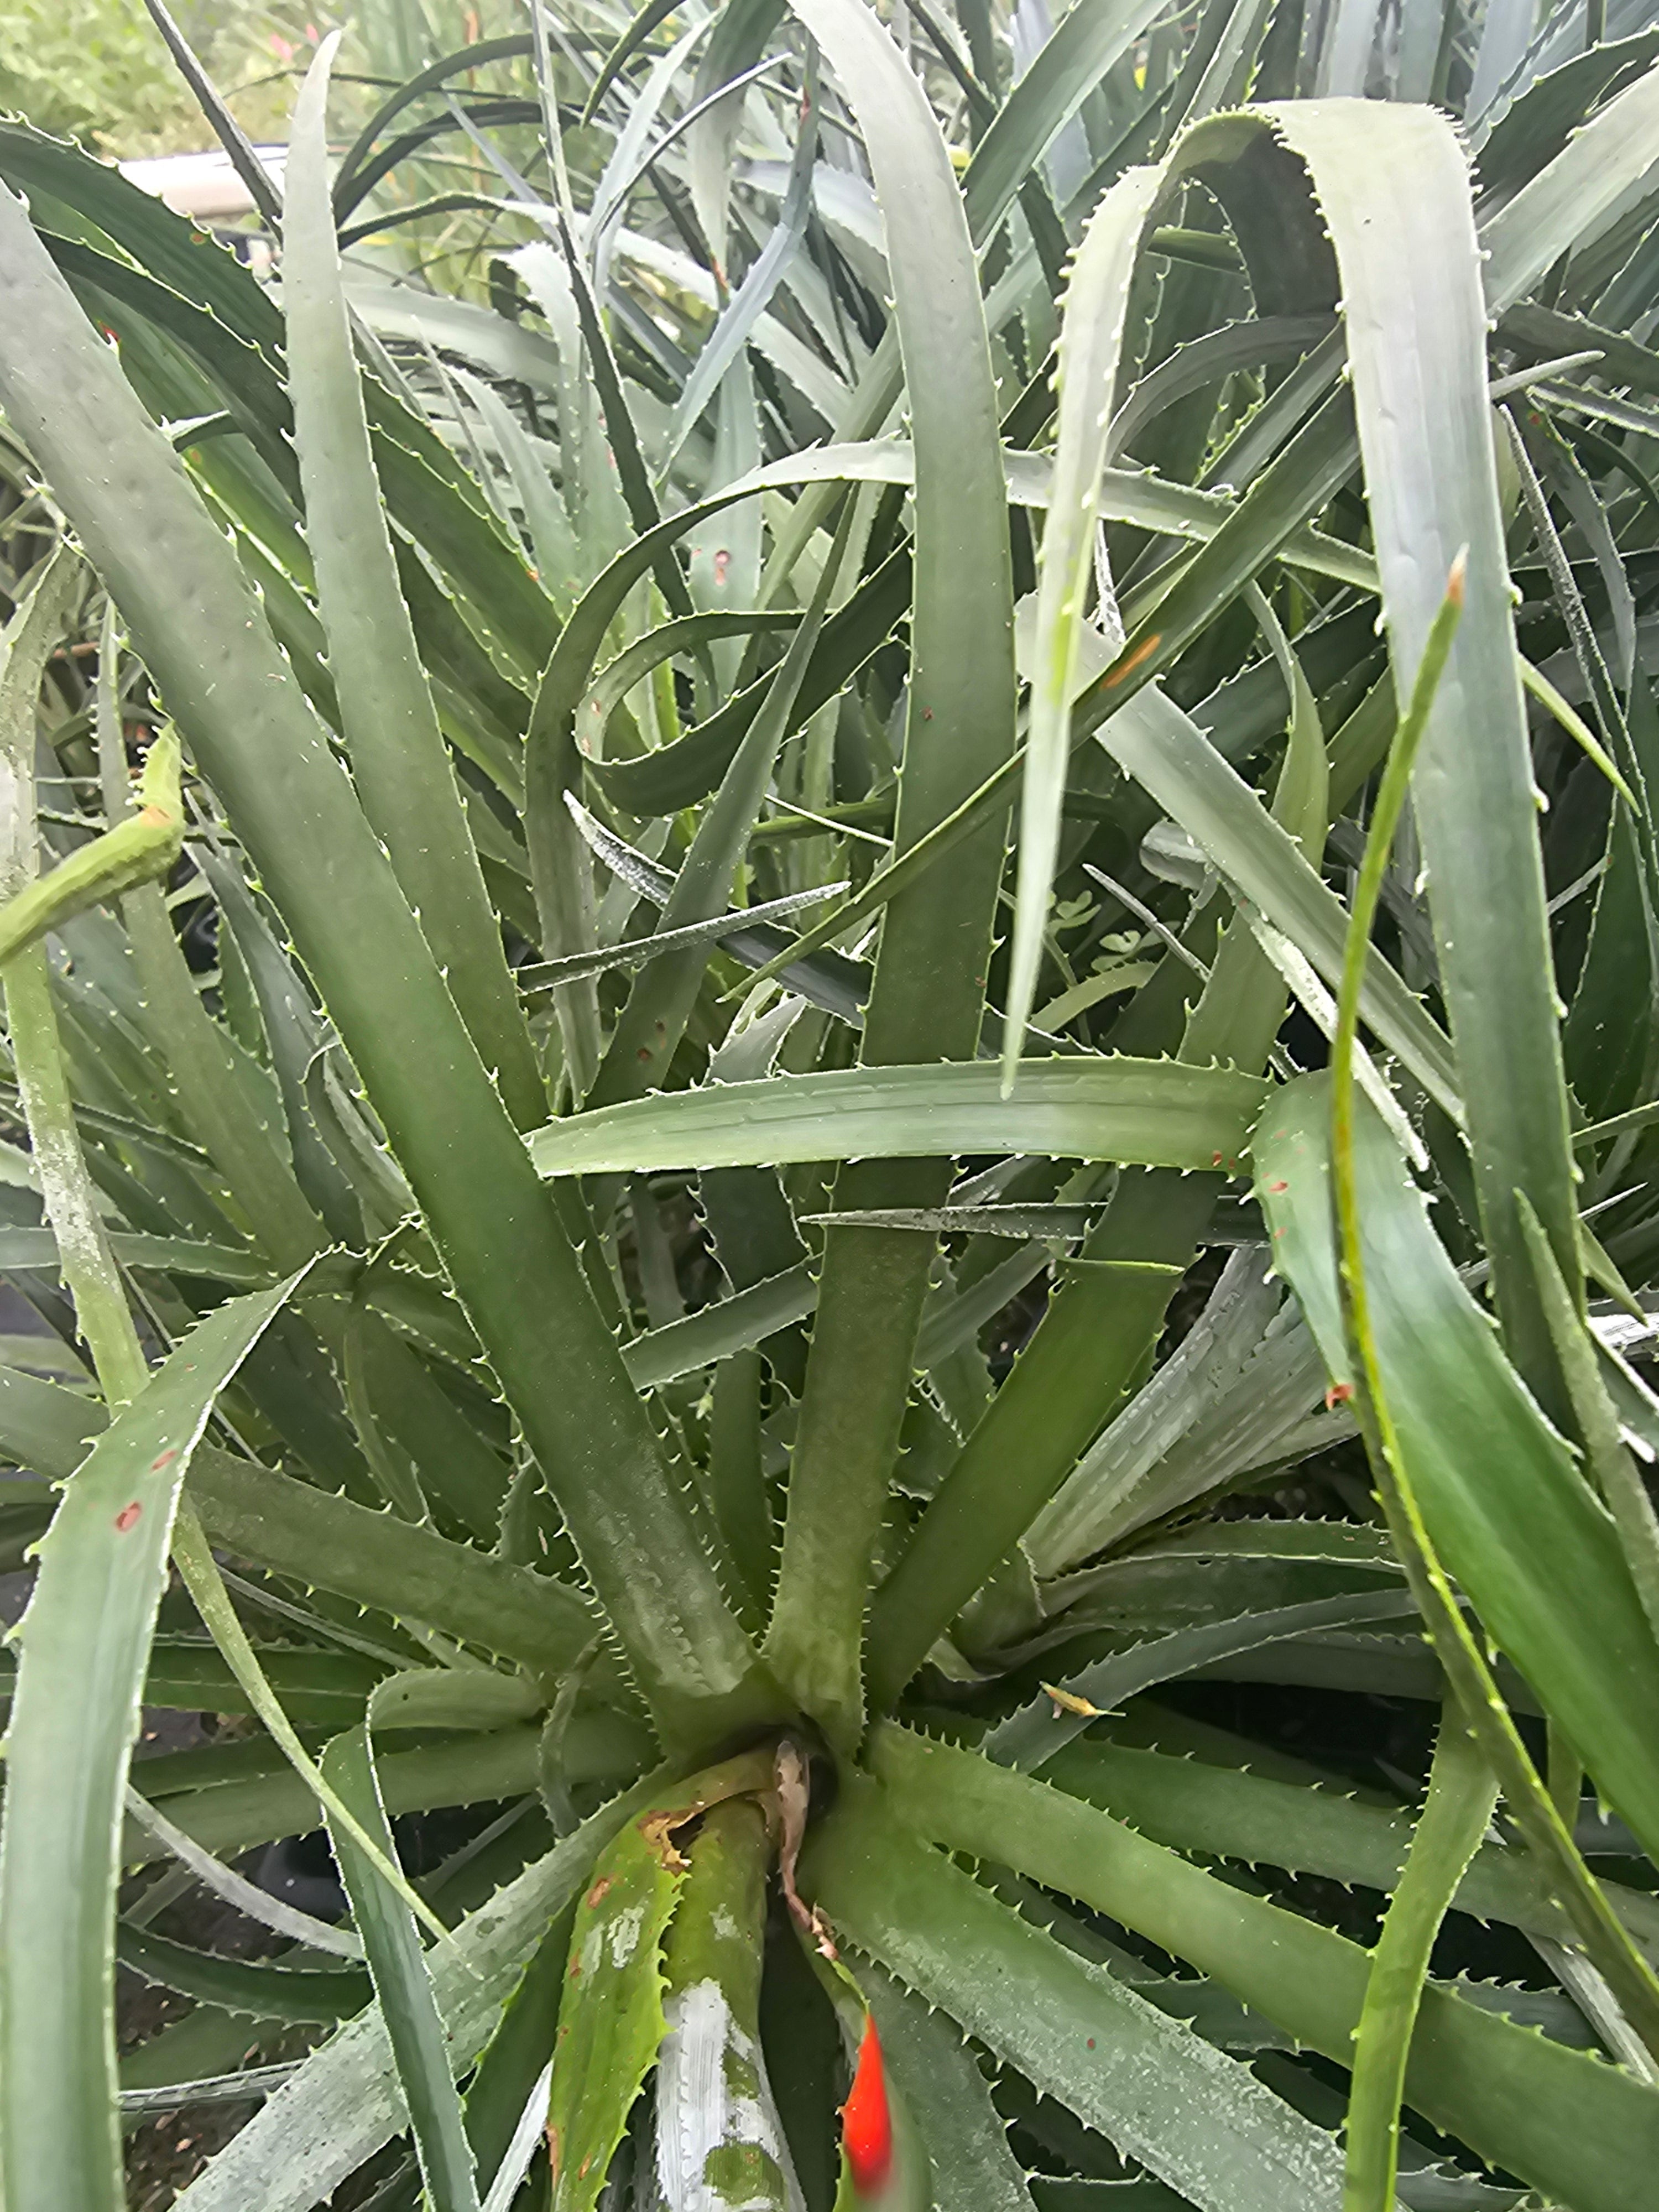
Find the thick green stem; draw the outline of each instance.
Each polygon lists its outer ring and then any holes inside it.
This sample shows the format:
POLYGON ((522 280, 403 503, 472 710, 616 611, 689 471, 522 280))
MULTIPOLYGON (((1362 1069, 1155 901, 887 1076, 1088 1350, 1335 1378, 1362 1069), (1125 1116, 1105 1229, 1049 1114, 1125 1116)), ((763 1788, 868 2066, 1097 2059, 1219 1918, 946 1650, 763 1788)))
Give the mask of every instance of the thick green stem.
POLYGON ((760 1989, 771 1841, 765 1816, 753 1798, 734 1798, 711 1809, 690 1850, 690 1870, 665 1943, 667 2033, 659 2057, 657 2093, 658 2167, 670 2203, 781 2212, 795 2201, 785 2178, 788 2154, 774 2116, 759 2041, 760 1989), (710 2113, 720 2115, 718 2134, 709 2130, 710 2113))
POLYGON ((140 884, 167 877, 181 852, 183 830, 179 784, 179 750, 176 738, 167 732, 156 739, 147 759, 138 813, 78 848, 10 898, 0 910, 0 963, 5 962, 82 913, 140 884))

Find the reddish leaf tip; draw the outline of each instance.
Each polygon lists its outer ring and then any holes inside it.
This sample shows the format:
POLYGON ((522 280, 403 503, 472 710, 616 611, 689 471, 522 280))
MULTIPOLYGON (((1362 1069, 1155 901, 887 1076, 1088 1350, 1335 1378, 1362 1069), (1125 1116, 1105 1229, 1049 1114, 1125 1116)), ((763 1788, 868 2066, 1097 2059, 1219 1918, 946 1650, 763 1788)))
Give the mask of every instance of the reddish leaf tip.
POLYGON ((890 2110, 887 2094, 881 2045, 873 2017, 866 2012, 854 2081, 847 2100, 842 2109, 844 2148, 854 2182, 860 2193, 867 2195, 884 2186, 891 2171, 893 2142, 890 2110))

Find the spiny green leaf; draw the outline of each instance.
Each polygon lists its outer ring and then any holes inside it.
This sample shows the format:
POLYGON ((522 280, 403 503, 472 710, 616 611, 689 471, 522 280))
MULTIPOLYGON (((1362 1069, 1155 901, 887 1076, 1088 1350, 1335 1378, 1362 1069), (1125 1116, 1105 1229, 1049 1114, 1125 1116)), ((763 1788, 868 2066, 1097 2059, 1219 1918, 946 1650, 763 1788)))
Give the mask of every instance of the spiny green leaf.
MULTIPOLYGON (((884 221, 915 457, 911 659, 894 851, 901 854, 949 813, 1012 749, 1016 687, 1012 639, 1012 589, 996 395, 966 212, 940 133, 917 80, 878 21, 852 0, 792 0, 845 91, 864 131, 884 221)), ((860 1651, 870 1564, 906 1398, 930 1260, 923 1242, 847 1231, 830 1237, 795 1451, 768 1654, 793 1695, 844 1739, 855 1737, 862 1704, 860 1651)), ((949 882, 894 900, 886 911, 860 1051, 865 1066, 877 1069, 920 1059, 969 1060, 979 1043, 984 973, 1003 861, 1004 830, 993 820, 961 851, 949 882)), ((938 1202, 939 1170, 854 1169, 837 1185, 843 1203, 938 1202)))
POLYGON ((1197 1666, 1306 1631, 1353 1623, 1416 1617, 1415 1608, 1403 1590, 1382 1590, 1322 1599, 1236 1619, 1207 1622, 1110 1656, 1050 1687, 1045 1684, 1037 1697, 990 1731, 981 1744, 986 1755, 1024 1771, 1035 1770, 1096 1718, 1142 1690, 1197 1666))
MULTIPOLYGON (((1395 1887, 1409 1847, 1413 1826, 1404 1810, 1345 1793, 1340 1785, 1214 1763, 1218 1751, 1202 1759, 1133 1747, 1133 1734, 1125 1722, 1109 1723, 1132 1738, 1121 1743, 1092 1734, 1057 1752, 1044 1778, 1068 1794, 1110 1813, 1145 1835, 1186 1853, 1209 1854, 1248 1863, 1275 1865, 1387 1893, 1395 1887)), ((1458 1911, 1562 1939, 1568 1924, 1539 1863, 1529 1854, 1489 1841, 1477 1850, 1455 1894, 1458 1911)), ((1612 1883, 1607 1893, 1621 1918, 1646 1950, 1659 1948, 1659 1910, 1640 1892, 1612 1883)), ((1158 1741, 1165 1721, 1154 1716, 1151 1725, 1158 1741)), ((1238 1757, 1249 1756, 1257 1747, 1235 1744, 1238 1757)), ((1270 1768, 1273 1755, 1263 1750, 1256 1754, 1270 1768)))
POLYGON ((662 1942, 686 1886, 691 1863, 676 1845, 675 1832, 709 1806, 769 1780, 769 1762, 758 1754, 702 1778, 629 1819, 599 1859, 573 1925, 556 2041, 548 2120, 556 2212, 592 2212, 637 2093, 669 2029, 663 2005, 662 1942))
POLYGON ((0 1832, 0 1905, 9 1933, 1 1978, 0 2031, 6 2046, 0 2085, 0 2145, 8 2202, 23 2211, 70 2203, 117 2210, 123 2201, 114 2112, 112 1910, 121 1794, 137 1725, 145 1661, 165 1581, 169 1536, 185 1476, 217 1396, 287 1297, 290 1284, 226 1305, 181 1345, 103 1437, 79 1472, 42 1545, 38 1580, 22 1634, 18 1685, 8 1738, 3 1832, 0 1832))
POLYGON ((356 782, 477 1047, 521 1127, 538 1118, 544 1093, 512 988, 400 591, 370 450, 368 427, 343 291, 326 168, 324 124, 337 38, 319 48, 297 106, 286 181, 283 295, 298 453, 319 599, 356 782))
MULTIPOLYGON (((375 1993, 391 2043, 422 2175, 434 2212, 476 2212, 479 2197, 435 1996, 413 1914, 342 1823, 331 1814, 331 1842, 363 1942, 375 1993)), ((392 1830, 380 1793, 366 1725, 335 1738, 324 1754, 322 1772, 385 1856, 397 1863, 392 1830)))
POLYGON ((194 1997, 200 2002, 261 2020, 281 2019, 332 2025, 359 2010, 370 1996, 370 1984, 364 1971, 287 1967, 198 1951, 150 1931, 117 1923, 115 1943, 118 1962, 150 1983, 194 1997))
POLYGON ((1413 2031, 1439 1926, 1491 1820, 1498 1785, 1454 1707, 1443 1718, 1424 1808, 1372 1960, 1356 2041, 1350 2101, 1344 2212, 1387 2212, 1394 2200, 1398 2162, 1401 2100, 1413 2031))
POLYGON ((1355 118, 1368 150, 1360 152, 1346 111, 1285 108, 1273 125, 1308 166, 1340 264, 1359 434, 1382 583, 1383 608, 1401 696, 1416 670, 1455 558, 1467 553, 1465 611, 1431 713, 1414 799, 1498 1306, 1522 1372, 1547 1394, 1553 1358, 1515 1212, 1514 1191, 1526 1188, 1571 1280, 1577 1279, 1571 1165, 1531 771, 1516 666, 1485 365, 1486 302, 1465 160, 1449 124, 1429 110, 1367 106, 1355 118), (1408 219, 1377 221, 1376 185, 1385 173, 1408 167, 1414 179, 1408 219), (1507 885, 1501 914, 1492 904, 1491 885, 1507 885))
MULTIPOLYGON (((1659 1656, 1609 1518, 1585 1486, 1565 1443, 1545 1422, 1445 1254, 1386 1131, 1368 1115, 1358 1127, 1358 1163, 1372 1325, 1405 1464, 1436 1544, 1489 1632, 1569 1729, 1607 1796, 1635 1827, 1659 1832, 1659 1781, 1641 1712, 1649 1703, 1659 1713, 1659 1656)), ((1255 1135, 1258 1189, 1273 1231, 1275 1263, 1290 1280, 1336 1382, 1352 1383, 1337 1304, 1331 1228, 1325 1079, 1307 1077, 1276 1097, 1255 1135)))
POLYGON ((1242 2065, 1205 2045, 1112 1976, 1066 1952, 1044 1933, 1024 1923, 942 1855, 930 1851, 895 1820, 879 1788, 862 1778, 844 1790, 836 1812, 811 1844, 804 1870, 812 1897, 838 1930, 952 2016, 1034 2081, 1207 2212, 1296 2203, 1336 2208, 1340 2199, 1340 2160, 1328 2138, 1273 2095, 1242 2065))
MULTIPOLYGON (((392 1817, 441 1806, 477 1806, 526 1794, 536 1788, 541 1729, 536 1726, 520 1726, 465 1735, 411 1751, 388 1750, 379 1759, 385 1802, 392 1817)), ((253 1845, 299 1832, 316 1818, 316 1793, 291 1771, 217 1783, 194 1791, 170 1794, 165 1802, 177 1826, 218 1854, 234 1856, 253 1845)), ((576 1714, 567 1735, 567 1769, 573 1784, 618 1788, 629 1784, 650 1758, 650 1742, 641 1725, 601 1710, 576 1714)), ((349 1706, 338 1700, 332 1713, 315 1717, 319 1730, 337 1728, 348 1711, 362 1712, 365 1701, 362 1691, 349 1706)), ((132 1831, 128 1858, 143 1863, 163 1854, 132 1831)))
POLYGON ((914 1067, 888 1066, 793 1076, 665 1094, 550 1125, 530 1139, 531 1156, 543 1176, 742 1166, 799 1160, 933 1157, 961 1152, 1048 1152, 1059 1157, 1146 1161, 1185 1169, 1237 1168, 1250 1122, 1267 1093, 1261 1081, 1231 1070, 1130 1060, 1054 1060, 1030 1062, 1014 1097, 1002 1098, 997 1067, 988 1062, 914 1067))
POLYGON ((345 775, 296 693, 228 546, 109 354, 63 288, 15 195, 0 195, 0 255, 19 313, 9 326, 18 343, 0 349, 0 389, 102 569, 154 677, 259 866, 376 1104, 507 1390, 574 1526, 586 1528, 588 1570, 605 1588, 642 1675, 673 1703, 685 1694, 689 1660, 700 1692, 756 1711, 771 1699, 661 1457, 556 1216, 538 1192, 511 1124, 345 775), (118 447, 126 464, 118 476, 84 457, 118 447), (570 1358, 589 1376, 589 1389, 572 1393, 570 1358))
MULTIPOLYGON (((890 1728, 878 1736, 874 1762, 898 1817, 949 1848, 1010 1865, 1116 1919, 1224 1983, 1237 1996, 1340 2064, 1347 2064, 1364 1994, 1365 1955, 1346 1939, 1219 1881, 1125 1827, 969 1753, 927 1744, 890 1728)), ((1659 2094, 1626 2074, 1519 2028, 1434 1986, 1425 1990, 1407 2072, 1406 2097, 1414 2108, 1540 2188, 1595 2212, 1619 2212, 1659 2136, 1659 2094)))
POLYGON ((1016 918, 1003 1054, 1005 1085, 1011 1089, 1036 987, 1055 864, 1071 744, 1071 706, 1079 684, 1080 637, 1094 562, 1100 484, 1109 448, 1109 418, 1136 252, 1164 181, 1159 169, 1131 170, 1105 197, 1091 222, 1071 274, 1055 375, 1059 397, 1056 459, 1040 560, 1031 692, 1022 799, 1016 918))

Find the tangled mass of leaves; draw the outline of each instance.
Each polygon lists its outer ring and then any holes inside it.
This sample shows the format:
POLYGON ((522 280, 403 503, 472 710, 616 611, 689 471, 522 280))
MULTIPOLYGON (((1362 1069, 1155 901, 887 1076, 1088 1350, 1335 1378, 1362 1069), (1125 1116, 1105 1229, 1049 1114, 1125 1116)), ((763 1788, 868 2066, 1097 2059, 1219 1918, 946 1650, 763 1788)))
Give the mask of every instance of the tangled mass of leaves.
POLYGON ((1647 0, 1522 9, 1507 0, 1018 0, 573 3, 458 25, 388 3, 341 40, 307 17, 179 24, 149 0, 130 120, 165 64, 221 139, 222 236, 62 135, 116 146, 106 92, 65 101, 44 29, 6 58, 28 120, 0 122, 0 1560, 24 1613, 0 1660, 0 2181, 9 2212, 434 2208, 434 2212, 1632 2212, 1659 2156, 1659 1405, 1650 1369, 1659 1255, 1659 725, 1650 678, 1659 568, 1659 22, 1647 0))

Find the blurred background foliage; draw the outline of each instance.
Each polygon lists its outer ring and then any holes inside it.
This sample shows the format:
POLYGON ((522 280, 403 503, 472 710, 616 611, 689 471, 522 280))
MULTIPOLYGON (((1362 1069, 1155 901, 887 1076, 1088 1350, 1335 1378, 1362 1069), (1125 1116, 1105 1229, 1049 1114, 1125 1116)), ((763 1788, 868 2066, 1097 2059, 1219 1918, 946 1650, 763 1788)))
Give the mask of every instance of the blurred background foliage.
MULTIPOLYGON (((335 10, 307 0, 179 0, 171 12, 244 131, 258 146, 285 146, 295 93, 320 40, 343 23, 345 40, 334 76, 330 126, 337 152, 353 138, 387 94, 438 58, 476 44, 487 50, 478 72, 450 78, 451 92, 493 95, 489 113, 499 143, 517 159, 534 161, 535 133, 503 123, 514 100, 529 113, 535 87, 527 56, 488 52, 489 43, 526 30, 524 9, 514 0, 374 0, 335 10)), ((77 143, 102 159, 126 162, 179 154, 217 155, 213 135, 140 0, 0 0, 0 111, 77 143)), ((500 205, 501 182, 477 144, 459 134, 404 163, 380 186, 380 203, 389 213, 459 192, 475 201, 358 245, 357 260, 480 301, 488 296, 485 251, 528 241, 536 228, 500 205)), ((252 213, 213 222, 222 234, 263 227, 252 213)), ((155 177, 139 179, 148 191, 167 189, 155 177)))
MULTIPOLYGON (((27 115, 35 126, 76 138, 90 150, 122 160, 210 146, 211 135, 139 0, 6 0, 0 6, 0 108, 27 115)), ((173 12, 246 130, 256 141, 284 140, 295 86, 319 38, 344 20, 344 15, 307 0, 181 0, 173 12)), ((434 56, 522 26, 521 13, 502 0, 373 0, 352 9, 336 87, 336 125, 354 125, 384 88, 402 82, 434 56)))

